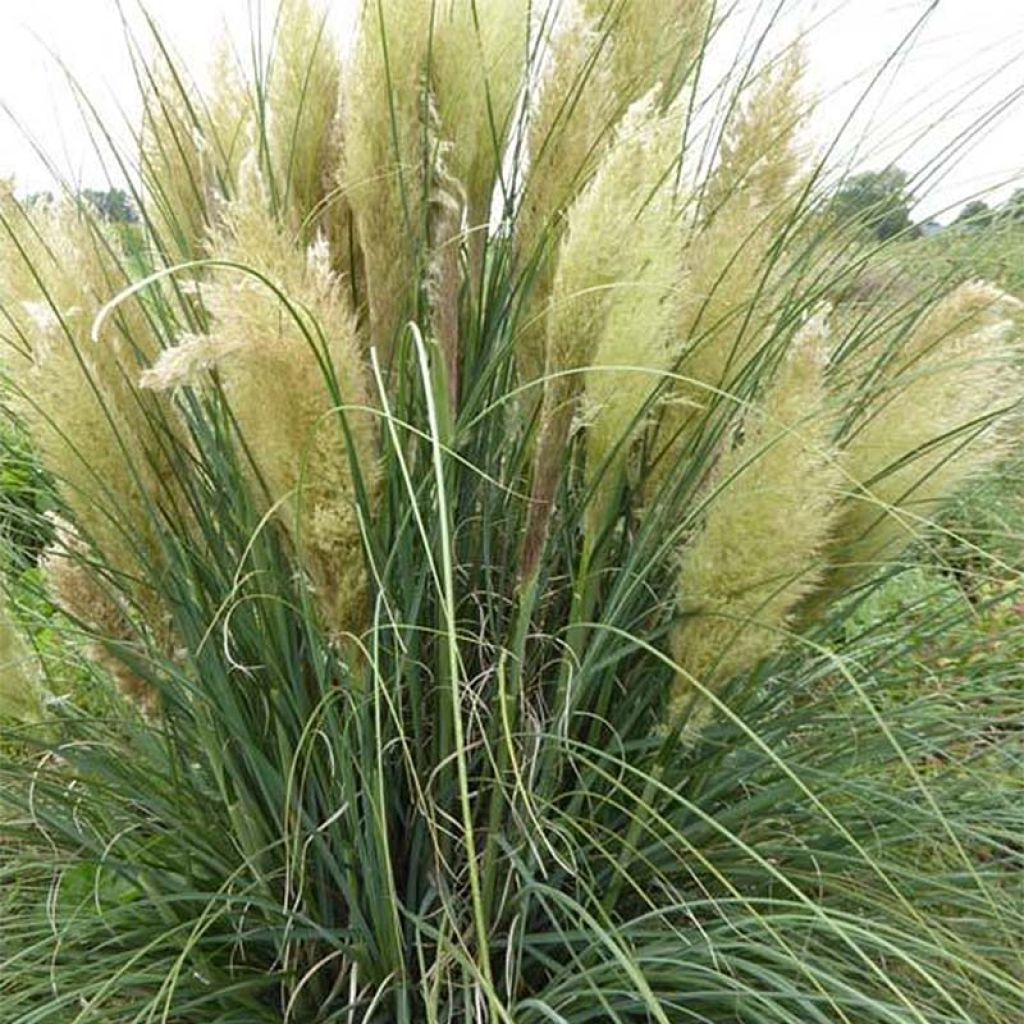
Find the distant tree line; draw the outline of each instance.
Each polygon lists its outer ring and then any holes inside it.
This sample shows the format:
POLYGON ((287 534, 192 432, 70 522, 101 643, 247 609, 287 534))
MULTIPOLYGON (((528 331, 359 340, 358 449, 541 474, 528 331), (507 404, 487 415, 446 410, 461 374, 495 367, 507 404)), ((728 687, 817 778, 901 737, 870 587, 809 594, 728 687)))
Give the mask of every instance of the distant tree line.
MULTIPOLYGON (((935 222, 915 224, 911 212, 916 200, 910 186, 910 176, 900 168, 893 166, 882 170, 862 172, 847 178, 829 200, 828 212, 830 217, 845 225, 857 225, 880 242, 899 236, 915 239, 940 228, 935 222)), ((982 229, 1009 223, 1024 224, 1024 187, 1017 189, 1005 202, 994 208, 980 198, 966 202, 952 224, 973 229, 982 229)), ((107 190, 85 189, 79 191, 78 198, 91 206, 100 219, 111 224, 132 225, 140 223, 139 212, 129 195, 122 189, 112 188, 107 190)), ((26 197, 26 206, 53 201, 52 192, 40 191, 26 197)))
POLYGON ((954 223, 960 224, 976 228, 984 228, 1007 223, 1024 224, 1024 188, 1018 188, 1004 203, 996 207, 992 207, 981 199, 972 200, 963 206, 954 223))
MULTIPOLYGON (((129 195, 122 189, 112 188, 107 190, 89 189, 80 190, 77 194, 78 199, 92 207, 95 213, 101 220, 113 224, 137 224, 140 220, 138 211, 129 195)), ((25 198, 25 204, 30 207, 42 203, 51 203, 54 199, 53 193, 46 191, 34 192, 25 198)))
MULTIPOLYGON (((879 171, 866 171, 847 178, 829 200, 829 212, 832 218, 846 225, 857 225, 880 242, 895 237, 913 238, 928 234, 941 227, 934 222, 915 224, 911 212, 916 200, 911 190, 909 174, 897 167, 889 167, 879 171)), ((953 222, 963 228, 975 230, 1008 224, 1024 224, 1024 188, 1019 188, 1003 204, 993 207, 978 198, 965 204, 953 222)))

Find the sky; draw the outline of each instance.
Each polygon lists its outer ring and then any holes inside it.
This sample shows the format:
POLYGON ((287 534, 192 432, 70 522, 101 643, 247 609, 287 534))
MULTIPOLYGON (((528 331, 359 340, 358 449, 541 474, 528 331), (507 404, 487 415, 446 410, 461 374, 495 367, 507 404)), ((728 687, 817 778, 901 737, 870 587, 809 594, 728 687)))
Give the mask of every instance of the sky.
MULTIPOLYGON (((918 218, 950 219, 966 200, 979 196, 995 203, 1024 182, 1024 97, 1012 101, 1024 88, 1024 0, 719 0, 741 5, 732 29, 719 40, 720 55, 731 61, 751 19, 761 25, 780 2, 786 6, 773 35, 779 47, 797 31, 806 32, 810 86, 820 102, 812 133, 818 146, 837 141, 833 159, 852 169, 878 168, 894 161, 915 175, 918 218), (929 9, 931 14, 906 46, 899 48, 929 9)), ((138 119, 139 99, 116 0, 0 0, 0 176, 14 175, 22 193, 52 187, 53 179, 33 147, 49 155, 64 175, 86 187, 103 187, 108 177, 90 141, 63 68, 73 75, 108 127, 123 140, 138 119)), ((203 65, 225 27, 237 40, 245 39, 253 0, 149 0, 146 6, 190 68, 203 65)), ((329 0, 332 19, 342 32, 350 22, 359 0, 329 0)), ((129 22, 139 26, 138 0, 122 0, 129 22)))

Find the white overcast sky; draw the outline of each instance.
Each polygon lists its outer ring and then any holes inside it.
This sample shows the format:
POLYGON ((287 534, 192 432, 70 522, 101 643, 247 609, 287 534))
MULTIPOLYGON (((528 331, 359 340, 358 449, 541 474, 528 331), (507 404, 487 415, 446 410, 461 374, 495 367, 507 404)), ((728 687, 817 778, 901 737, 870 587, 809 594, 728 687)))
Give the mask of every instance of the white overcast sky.
MULTIPOLYGON (((921 15, 935 8, 913 45, 889 70, 844 135, 836 153, 855 167, 879 167, 892 160, 913 172, 936 166, 932 161, 1017 90, 1024 90, 1024 0, 788 0, 737 0, 759 8, 762 19, 781 1, 791 10, 778 35, 779 44, 797 26, 809 31, 810 80, 821 102, 815 134, 822 141, 833 139, 855 100, 921 15)), ((139 103, 115 0, 0 0, 0 102, 16 116, 21 129, 0 111, 0 175, 15 175, 21 192, 50 187, 53 181, 24 137, 25 127, 67 176, 85 186, 102 186, 106 180, 55 58, 59 58, 82 85, 107 124, 135 123, 139 103)), ((964 145, 960 162, 920 181, 918 215, 951 215, 967 199, 979 194, 996 201, 1024 182, 1024 102, 1015 102, 964 145)), ((147 7, 190 67, 202 65, 225 25, 241 40, 255 0, 148 0, 147 7)), ((348 23, 359 0, 328 0, 337 25, 348 23)), ((122 0, 130 16, 137 14, 138 0, 122 0)))

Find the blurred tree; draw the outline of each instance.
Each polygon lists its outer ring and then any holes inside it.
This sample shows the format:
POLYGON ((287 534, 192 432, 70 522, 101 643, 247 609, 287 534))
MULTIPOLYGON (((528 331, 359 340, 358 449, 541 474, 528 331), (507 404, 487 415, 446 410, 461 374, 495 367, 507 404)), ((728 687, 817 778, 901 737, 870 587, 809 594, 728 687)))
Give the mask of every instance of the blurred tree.
POLYGON ((54 196, 52 192, 48 191, 41 191, 28 194, 23 201, 23 205, 27 208, 31 208, 41 204, 46 205, 54 202, 54 196))
POLYGON ((107 190, 83 189, 80 194, 81 198, 93 206, 98 216, 109 223, 126 224, 133 224, 138 222, 138 214, 127 194, 121 189, 112 188, 107 190))
MULTIPOLYGON (((124 190, 115 188, 104 190, 86 188, 78 192, 78 198, 91 206, 98 217, 102 220, 112 224, 138 224, 139 215, 131 199, 124 190)), ((39 191, 27 195, 23 201, 26 208, 54 203, 55 197, 51 191, 39 191)))
POLYGON ((916 238, 918 231, 911 219, 911 208, 915 200, 909 189, 909 176, 896 166, 877 171, 868 171, 849 177, 833 196, 830 204, 833 217, 843 224, 858 224, 881 242, 901 234, 916 238))
POLYGON ((958 215, 954 223, 978 229, 990 226, 996 217, 996 212, 992 210, 986 202, 976 199, 965 204, 958 215))
POLYGON ((1019 223, 1024 222, 1024 188, 1017 188, 1009 198, 999 209, 999 214, 1001 218, 1019 223))

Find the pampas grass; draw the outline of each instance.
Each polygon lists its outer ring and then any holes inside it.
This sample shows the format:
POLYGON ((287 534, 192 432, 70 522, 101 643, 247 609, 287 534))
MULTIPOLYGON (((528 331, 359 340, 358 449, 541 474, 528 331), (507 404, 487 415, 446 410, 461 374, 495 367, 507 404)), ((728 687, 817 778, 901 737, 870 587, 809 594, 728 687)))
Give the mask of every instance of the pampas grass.
POLYGON ((141 239, 131 250, 70 194, 44 208, 0 200, 3 399, 19 444, 32 443, 48 482, 37 525, 53 537, 40 567, 10 562, 0 715, 0 1024, 76 1021, 367 1024, 727 1022, 750 1024, 1019 1024, 1021 985, 1020 802, 1006 777, 1019 762, 1019 639, 1012 630, 927 692, 920 649, 962 632, 976 610, 943 583, 924 623, 897 611, 860 630, 857 605, 916 552, 904 547, 948 501, 1016 446, 1022 397, 1017 304, 989 285, 950 280, 858 302, 874 258, 818 215, 827 170, 806 146, 801 54, 761 37, 754 65, 721 95, 701 77, 718 25, 706 3, 581 0, 577 3, 369 0, 344 58, 313 0, 284 0, 250 69, 221 52, 205 94, 157 32, 137 154, 115 153, 114 166, 141 164, 141 239), (102 688, 104 701, 83 699, 80 680, 102 688), (704 116, 709 88, 725 126, 704 116))

